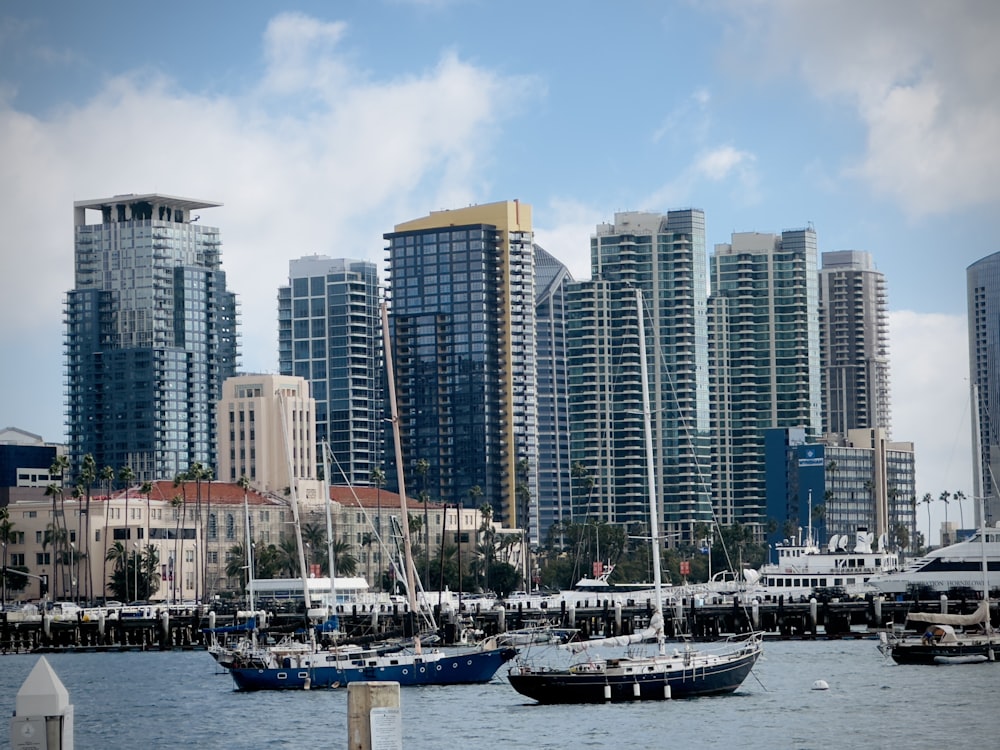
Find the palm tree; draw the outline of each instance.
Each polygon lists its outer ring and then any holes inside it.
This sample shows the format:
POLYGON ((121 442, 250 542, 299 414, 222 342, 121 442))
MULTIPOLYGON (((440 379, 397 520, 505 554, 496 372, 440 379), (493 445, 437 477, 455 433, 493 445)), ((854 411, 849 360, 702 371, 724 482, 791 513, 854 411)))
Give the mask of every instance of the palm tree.
MULTIPOLYGON (((185 509, 185 502, 182 494, 175 494, 171 499, 170 503, 175 515, 175 524, 174 547, 172 560, 173 564, 168 566, 168 571, 170 576, 171 600, 176 600, 177 582, 180 576, 180 551, 182 548, 181 532, 185 509)), ((175 487, 179 480, 175 477, 175 487)))
POLYGON ((228 549, 227 560, 225 571, 227 578, 235 578, 239 577, 244 589, 248 586, 250 577, 249 562, 246 553, 247 546, 243 543, 236 543, 228 549))
MULTIPOLYGON (((124 543, 120 540, 116 540, 109 548, 106 554, 105 561, 113 563, 112 570, 113 581, 121 581, 121 573, 127 573, 128 551, 124 543)), ((117 586, 115 593, 126 601, 130 601, 128 583, 130 583, 126 574, 123 581, 124 585, 123 591, 117 586)))
POLYGON ((124 509, 125 521, 125 528, 124 539, 131 540, 129 512, 129 488, 135 477, 134 471, 127 465, 121 467, 118 472, 118 479, 124 485, 125 491, 125 505, 124 509))
POLYGON ((962 529, 965 529, 964 520, 963 503, 966 497, 963 491, 958 490, 952 496, 958 505, 960 513, 960 524, 962 529))
MULTIPOLYGON (((945 509, 945 528, 948 529, 948 512, 949 500, 952 494, 946 490, 941 492, 939 498, 944 505, 945 509)), ((955 540, 950 540, 950 543, 954 541, 955 540)))
POLYGON ((207 479, 210 475, 209 471, 199 462, 195 462, 189 468, 186 474, 188 479, 194 481, 196 485, 196 512, 195 531, 196 541, 200 536, 203 544, 195 546, 194 570, 195 574, 195 600, 200 602, 201 594, 201 584, 203 573, 202 559, 207 557, 202 549, 205 537, 204 533, 201 494, 201 486, 202 480, 207 479))
POLYGON ((279 565, 281 570, 289 577, 303 577, 308 575, 308 571, 301 571, 299 563, 297 543, 294 539, 286 538, 281 540, 277 548, 279 565))
POLYGON ((929 492, 924 494, 922 501, 927 507, 928 521, 928 534, 926 538, 926 542, 928 547, 930 546, 931 524, 931 505, 933 501, 933 497, 929 492))
POLYGON ((488 503, 483 503, 479 508, 481 519, 480 531, 482 532, 482 548, 485 555, 484 576, 484 590, 489 590, 489 571, 493 549, 495 532, 491 523, 493 514, 492 506, 488 503))
POLYGON ((323 559, 328 557, 323 554, 326 547, 327 541, 326 534, 326 530, 318 524, 312 523, 308 523, 303 525, 301 530, 303 542, 307 547, 309 551, 309 555, 306 563, 310 565, 317 564, 321 564, 323 559))
MULTIPOLYGON (((334 563, 337 573, 346 577, 351 577, 356 575, 358 562, 357 558, 350 553, 351 546, 346 542, 342 540, 333 542, 334 563)), ((329 565, 328 560, 321 562, 327 569, 329 565)), ((329 574, 329 570, 325 571, 329 574)))
MULTIPOLYGON (((90 560, 91 546, 91 532, 90 511, 92 487, 97 478, 96 463, 93 455, 88 453, 83 456, 81 468, 80 480, 84 489, 85 497, 84 513, 86 517, 84 528, 85 543, 82 545, 84 554, 90 560)), ((84 589, 87 593, 86 599, 93 602, 93 585, 91 567, 89 563, 85 568, 86 584, 84 589)))
MULTIPOLYGON (((110 499, 112 488, 112 484, 115 478, 115 474, 114 469, 110 466, 106 465, 100 472, 99 479, 103 484, 105 489, 103 547, 103 559, 107 560, 110 511, 110 499)), ((102 598, 107 599, 107 568, 106 564, 102 563, 102 598)))
POLYGON ((46 487, 44 495, 52 497, 52 521, 49 525, 50 531, 46 532, 45 540, 43 540, 43 553, 48 542, 53 544, 51 565, 53 578, 51 584, 51 590, 53 594, 58 591, 58 571, 56 567, 56 563, 58 555, 58 551, 55 545, 56 536, 53 532, 58 528, 58 511, 57 498, 64 494, 61 485, 55 483, 51 483, 46 487))
POLYGON ((143 554, 139 557, 140 571, 139 579, 142 586, 142 595, 137 598, 143 599, 149 599, 151 595, 158 590, 161 582, 159 568, 160 570, 160 555, 159 550, 154 544, 147 544, 143 554))
MULTIPOLYGON (((175 495, 172 501, 178 521, 175 537, 175 564, 177 568, 173 581, 182 583, 181 578, 182 566, 182 556, 184 550, 183 537, 186 532, 187 516, 186 481, 190 478, 187 472, 181 472, 174 477, 173 484, 175 488, 180 487, 181 491, 180 495, 175 495), (175 501, 180 498, 179 508, 175 501)), ((181 597, 183 600, 183 586, 181 586, 181 597)))

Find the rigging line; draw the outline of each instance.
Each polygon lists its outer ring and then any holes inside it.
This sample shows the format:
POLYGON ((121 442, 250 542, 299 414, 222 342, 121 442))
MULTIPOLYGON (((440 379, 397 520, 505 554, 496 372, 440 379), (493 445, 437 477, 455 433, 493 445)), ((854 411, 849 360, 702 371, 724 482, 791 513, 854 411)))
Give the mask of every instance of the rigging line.
MULTIPOLYGON (((673 397, 681 433, 687 442, 701 489, 707 496, 709 509, 713 524, 720 530, 719 537, 728 568, 735 571, 729 550, 721 533, 722 526, 715 509, 715 504, 712 497, 711 481, 710 477, 706 477, 699 452, 685 411, 680 408, 680 400, 672 374, 671 368, 665 353, 659 345, 659 338, 654 334, 654 341, 657 357, 660 362, 670 395, 673 397)), ((660 413, 659 421, 661 438, 663 431, 663 422, 662 415, 668 410, 664 408, 660 413)), ((643 296, 642 300, 643 310, 647 311, 647 304, 643 296)), ((648 314, 652 319, 652 311, 648 310, 648 314)), ((711 546, 709 546, 709 555, 711 555, 711 546)), ((651 326, 651 330, 657 330, 651 326)))

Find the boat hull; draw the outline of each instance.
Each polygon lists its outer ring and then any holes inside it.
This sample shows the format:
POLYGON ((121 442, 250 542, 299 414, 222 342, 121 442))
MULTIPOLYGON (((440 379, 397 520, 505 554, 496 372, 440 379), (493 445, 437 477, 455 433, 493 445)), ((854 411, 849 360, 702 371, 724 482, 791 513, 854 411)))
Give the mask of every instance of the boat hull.
POLYGON ((435 655, 427 658, 404 654, 392 658, 359 664, 354 661, 335 660, 329 666, 312 663, 300 666, 290 663, 286 666, 265 668, 234 666, 229 670, 238 691, 268 690, 323 689, 340 687, 353 682, 368 681, 394 681, 402 686, 433 685, 476 684, 489 682, 503 664, 515 657, 517 651, 512 648, 499 648, 458 654, 435 655))
POLYGON ((553 704, 625 702, 661 700, 732 693, 740 687, 750 673, 760 654, 760 650, 753 647, 737 657, 702 666, 694 663, 689 667, 669 667, 626 674, 576 671, 572 668, 565 670, 512 670, 508 677, 513 688, 518 692, 540 703, 553 704))
POLYGON ((890 648, 890 657, 898 664, 921 664, 925 665, 942 664, 980 663, 1000 658, 1000 640, 977 639, 973 641, 960 643, 927 645, 916 643, 897 643, 890 648))

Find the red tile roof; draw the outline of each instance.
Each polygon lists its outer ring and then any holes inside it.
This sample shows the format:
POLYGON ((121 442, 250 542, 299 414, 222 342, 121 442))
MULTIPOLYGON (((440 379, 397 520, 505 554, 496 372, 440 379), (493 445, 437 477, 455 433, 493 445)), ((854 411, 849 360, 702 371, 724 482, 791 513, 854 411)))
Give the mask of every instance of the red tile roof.
MULTIPOLYGON (((368 486, 331 486, 330 491, 331 499, 344 506, 370 508, 382 507, 387 510, 399 508, 399 495, 393 492, 368 486)), ((245 491, 237 484, 217 481, 201 481, 200 486, 201 499, 204 504, 210 499, 213 504, 226 505, 242 505, 245 491)), ((188 502, 196 501, 199 490, 198 484, 192 481, 176 486, 172 480, 153 481, 150 498, 154 500, 169 501, 176 496, 185 496, 188 502)), ((260 493, 251 488, 246 491, 248 505, 283 505, 290 502, 290 498, 283 495, 260 493)), ((140 492, 139 485, 128 489, 129 500, 145 501, 145 495, 140 492)), ((424 506, 422 502, 411 497, 407 502, 408 511, 423 511, 424 506)), ((126 491, 121 489, 113 491, 111 497, 117 500, 125 497, 126 491)), ((445 506, 439 502, 428 502, 428 508, 438 510, 445 506)), ((106 495, 92 495, 91 502, 105 501, 106 495)))

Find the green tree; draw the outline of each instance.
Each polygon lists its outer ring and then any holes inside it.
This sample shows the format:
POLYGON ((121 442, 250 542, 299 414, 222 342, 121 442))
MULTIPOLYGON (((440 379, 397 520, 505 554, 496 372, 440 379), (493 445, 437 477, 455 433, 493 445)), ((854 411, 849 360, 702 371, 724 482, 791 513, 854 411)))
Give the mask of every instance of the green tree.
MULTIPOLYGON (((350 544, 342 540, 333 542, 334 563, 338 574, 345 577, 352 577, 356 575, 358 562, 357 558, 350 552, 351 548, 350 544)), ((322 562, 324 572, 329 576, 329 559, 322 562)))
POLYGON ((228 549, 225 573, 228 579, 233 579, 239 578, 242 590, 245 592, 249 583, 250 572, 249 567, 248 557, 246 553, 246 546, 242 543, 237 543, 228 549))

